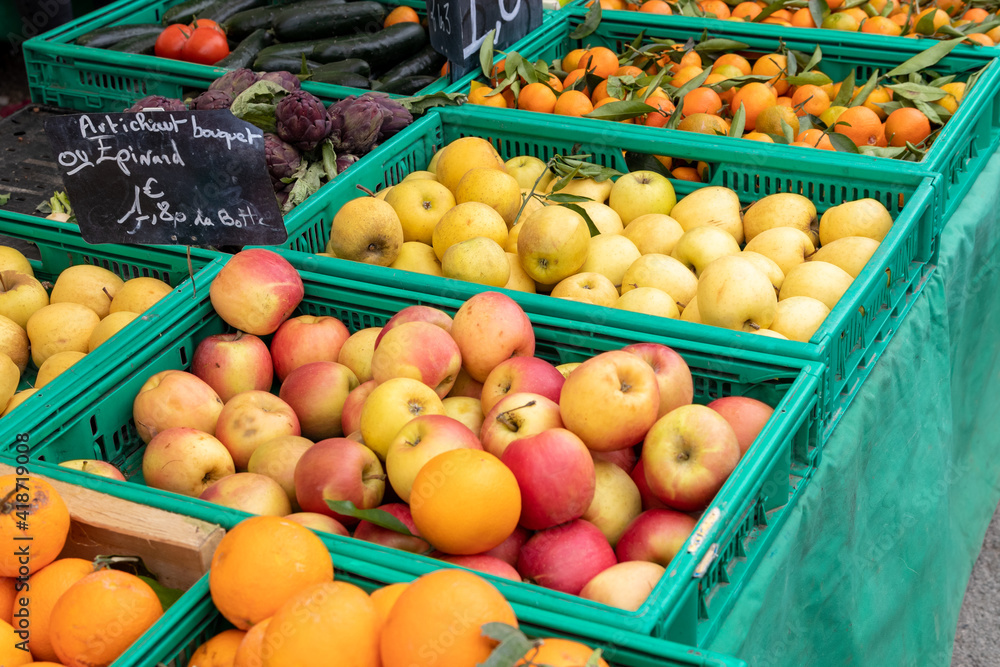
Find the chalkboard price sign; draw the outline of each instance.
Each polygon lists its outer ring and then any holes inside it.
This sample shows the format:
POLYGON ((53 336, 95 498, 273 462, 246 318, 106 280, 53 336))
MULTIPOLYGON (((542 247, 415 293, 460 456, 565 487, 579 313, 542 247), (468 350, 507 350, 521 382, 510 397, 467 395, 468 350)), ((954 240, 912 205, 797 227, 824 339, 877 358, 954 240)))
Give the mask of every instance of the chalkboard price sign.
POLYGON ((44 129, 53 146, 68 195, 84 239, 90 243, 158 244, 165 245, 277 245, 288 237, 266 168, 263 131, 226 110, 205 111, 74 114, 47 119, 44 129))
POLYGON ((478 53, 487 35, 493 29, 495 46, 500 49, 508 47, 542 24, 542 0, 427 0, 427 11, 431 45, 437 51, 449 59, 451 79, 455 81, 463 75, 479 66, 478 53))

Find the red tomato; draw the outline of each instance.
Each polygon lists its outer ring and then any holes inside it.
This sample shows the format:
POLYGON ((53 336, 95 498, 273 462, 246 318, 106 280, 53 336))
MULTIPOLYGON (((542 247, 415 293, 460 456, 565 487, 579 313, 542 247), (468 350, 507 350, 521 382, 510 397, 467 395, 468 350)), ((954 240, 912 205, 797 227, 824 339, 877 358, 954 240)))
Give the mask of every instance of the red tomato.
POLYGON ((192 34, 192 30, 187 26, 179 24, 175 24, 169 26, 163 30, 156 40, 154 48, 155 55, 166 58, 177 59, 182 59, 182 51, 186 43, 192 34))
POLYGON ((214 64, 229 54, 230 50, 225 35, 212 27, 199 27, 193 31, 184 46, 180 58, 188 62, 210 65, 214 64))
POLYGON ((218 23, 210 19, 199 18, 189 24, 189 28, 192 30, 203 27, 212 28, 224 34, 226 34, 218 23))

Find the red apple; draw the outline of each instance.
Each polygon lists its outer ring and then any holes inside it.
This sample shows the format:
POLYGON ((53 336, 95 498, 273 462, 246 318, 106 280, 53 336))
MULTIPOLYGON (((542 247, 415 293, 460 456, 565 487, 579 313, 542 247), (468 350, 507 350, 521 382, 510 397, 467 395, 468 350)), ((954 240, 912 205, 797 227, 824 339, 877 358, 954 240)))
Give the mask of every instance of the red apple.
POLYGON ((402 427, 387 449, 385 470, 392 488, 404 502, 409 502, 414 479, 425 463, 435 456, 445 451, 462 448, 482 450, 478 437, 465 426, 456 420, 443 415, 424 415, 414 419, 402 427))
POLYGON ((189 427, 214 435, 223 404, 217 393, 205 382, 193 374, 176 370, 166 370, 153 375, 143 384, 133 402, 133 416, 137 431, 143 442, 148 443, 158 433, 170 428, 189 427))
POLYGON ((506 562, 493 556, 483 554, 462 556, 452 555, 443 555, 440 560, 455 565, 483 573, 518 582, 522 581, 521 577, 513 566, 506 562))
POLYGON ((485 417, 480 437, 483 448, 495 456, 501 457, 509 444, 515 440, 529 437, 550 429, 563 427, 558 404, 543 396, 527 393, 508 394, 496 404, 485 417))
POLYGON ((515 567, 521 549, 530 537, 531 532, 519 525, 512 534, 499 545, 481 554, 495 557, 515 567))
POLYGON ((659 389, 660 402, 657 418, 661 417, 675 408, 692 403, 694 391, 692 375, 686 362, 680 354, 665 345, 652 343, 641 343, 627 346, 622 350, 636 355, 648 364, 654 371, 659 389))
POLYGON ((238 471, 246 470, 251 456, 260 445, 281 436, 290 435, 299 436, 301 432, 297 416, 291 406, 277 396, 264 391, 250 391, 239 394, 226 403, 219 417, 216 435, 231 453, 238 471))
POLYGON ((436 325, 450 334, 452 326, 452 318, 445 312, 439 309, 427 306, 413 305, 402 309, 388 320, 375 340, 375 349, 380 345, 382 337, 389 331, 395 327, 408 322, 424 322, 436 325))
POLYGON ((308 439, 299 436, 287 435, 273 439, 262 444, 253 452, 248 463, 248 472, 263 474, 277 481, 285 491, 289 498, 293 510, 297 511, 299 508, 295 493, 294 476, 295 469, 300 458, 314 443, 308 439))
POLYGON ((472 397, 480 401, 483 387, 483 383, 473 379, 463 367, 459 372, 456 381, 448 395, 450 397, 472 397))
POLYGON ((319 316, 303 315, 288 320, 279 327, 272 339, 270 348, 276 374, 282 382, 295 369, 309 363, 320 361, 337 362, 342 346, 350 336, 350 332, 340 320, 330 316, 319 316))
POLYGON ((534 534, 522 548, 516 569, 524 579, 545 587, 573 595, 578 595, 585 585, 599 573, 614 565, 617 561, 613 550, 600 530, 581 519, 534 534))
POLYGON ((359 386, 359 381, 350 369, 336 362, 320 361, 306 364, 297 368, 286 377, 279 391, 279 397, 293 409, 299 421, 302 433, 306 437, 315 441, 344 435, 342 424, 342 412, 347 399, 351 392, 359 386))
POLYGON ((367 398, 376 387, 378 383, 373 380, 370 380, 359 385, 350 392, 345 400, 341 415, 341 421, 342 429, 345 434, 350 434, 360 430, 361 414, 364 403, 367 398))
POLYGON ((276 481, 264 475, 246 472, 229 475, 217 481, 203 491, 199 498, 216 504, 256 515, 284 516, 292 512, 286 493, 276 481))
POLYGON ((674 508, 687 511, 706 508, 741 459, 736 434, 725 418, 710 408, 695 404, 677 408, 656 422, 647 434, 642 451, 646 479, 650 489, 661 501, 674 508))
POLYGON ((171 428, 157 434, 144 449, 142 461, 143 478, 146 484, 151 487, 193 497, 197 497, 216 481, 235 473, 235 468, 231 455, 224 445, 215 437, 192 428, 171 428))
POLYGON ((120 481, 127 481, 125 477, 119 469, 110 463, 99 460, 91 459, 78 459, 74 460, 64 461, 58 464, 61 467, 72 469, 87 473, 120 481))
POLYGON ((202 340, 195 350, 192 361, 191 372, 203 380, 217 392, 222 401, 226 402, 235 395, 250 390, 270 390, 273 379, 273 371, 271 355, 265 343, 256 336, 238 331, 232 334, 221 334, 209 336, 202 340))
POLYGON ((721 397, 706 405, 723 416, 733 429, 736 434, 741 456, 746 453, 773 413, 773 409, 767 404, 755 399, 739 396, 721 397))
POLYGON ((520 525, 530 530, 540 530, 580 518, 590 505, 594 497, 596 480, 594 463, 589 451, 579 438, 566 429, 549 429, 539 434, 514 441, 505 449, 501 460, 514 474, 521 492, 521 512, 520 525))
POLYGON ((641 441, 657 418, 659 402, 659 390, 655 374, 650 366, 635 355, 620 350, 602 353, 584 362, 568 376, 563 387, 559 403, 564 426, 577 434, 590 449, 597 451, 610 451, 630 447, 641 441))
POLYGON ((604 452, 598 451, 592 451, 592 455, 595 462, 609 462, 619 467, 628 474, 631 474, 638 461, 638 454, 635 447, 629 447, 618 450, 604 452))
POLYGON ((693 531, 697 521, 686 513, 668 509, 647 510, 635 518, 622 535, 616 547, 616 554, 619 561, 648 561, 667 567, 671 561, 682 548, 687 539, 693 531))
POLYGON ((474 380, 484 382, 492 370, 503 361, 513 356, 533 356, 535 348, 535 334, 530 321, 519 305, 509 297, 497 292, 482 292, 467 300, 455 315, 451 333, 461 352, 463 366, 474 380))
POLYGON ((640 458, 630 475, 630 477, 639 491, 643 510, 670 508, 657 498, 650 489, 645 474, 645 467, 641 458, 640 458))
POLYGON ((285 518, 300 524, 315 531, 329 533, 346 537, 350 537, 350 531, 338 521, 326 515, 310 512, 298 512, 287 515, 285 518))
POLYGON ((643 561, 629 561, 619 563, 605 570, 592 579, 581 591, 580 596, 599 603, 629 611, 637 611, 646 601, 652 591, 667 572, 664 567, 655 563, 643 561))
POLYGON ((414 523, 408 505, 401 503, 383 504, 376 508, 386 512, 396 518, 406 526, 413 535, 409 536, 381 527, 367 521, 361 521, 355 530, 354 537, 357 539, 412 553, 424 554, 430 550, 430 546, 423 538, 418 537, 419 533, 414 523))
POLYGON ((384 494, 386 478, 380 462, 372 450, 357 442, 344 438, 334 438, 315 443, 299 460, 294 475, 297 499, 303 511, 320 513, 332 517, 349 527, 358 523, 357 519, 341 515, 331 510, 326 503, 327 500, 351 501, 358 509, 370 509, 380 505, 384 494))
POLYGON ((214 309, 225 322, 236 329, 259 336, 274 333, 292 313, 302 300, 304 293, 304 285, 296 269, 285 259, 273 251, 262 249, 248 249, 233 255, 215 277, 210 288, 210 299, 214 309))
POLYGON ((448 332, 433 324, 426 322, 407 322, 396 326, 386 333, 385 329, 372 358, 372 374, 375 382, 382 383, 394 378, 403 377, 417 380, 429 386, 442 398, 446 396, 456 381, 462 362, 461 354, 457 345, 448 332))
POLYGON ((563 376, 552 364, 536 357, 519 356, 507 359, 494 368, 484 382, 481 394, 482 408, 484 412, 489 412, 496 403, 508 394, 525 392, 542 395, 557 403, 565 380, 563 376))

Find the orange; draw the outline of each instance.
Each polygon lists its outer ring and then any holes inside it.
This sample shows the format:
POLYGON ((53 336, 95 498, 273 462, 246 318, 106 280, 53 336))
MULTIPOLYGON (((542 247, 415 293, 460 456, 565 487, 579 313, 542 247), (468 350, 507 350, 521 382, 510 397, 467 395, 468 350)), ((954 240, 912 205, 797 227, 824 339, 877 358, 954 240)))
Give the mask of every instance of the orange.
POLYGON ((964 0, 935 0, 934 4, 941 10, 945 12, 950 16, 956 16, 961 10, 965 8, 965 4, 964 0))
POLYGON ((779 25, 787 27, 792 27, 790 21, 774 16, 770 16, 764 20, 760 23, 779 25))
POLYGON ((691 114, 696 113, 718 114, 721 110, 723 105, 722 101, 718 93, 709 88, 696 88, 687 93, 683 98, 682 115, 686 117, 691 114))
POLYGON ((844 4, 845 0, 828 0, 827 5, 830 10, 834 11, 840 8, 844 4))
POLYGON ((941 90, 949 94, 945 97, 935 102, 952 113, 956 111, 963 98, 966 85, 964 82, 953 82, 940 86, 941 90))
POLYGON ((777 105, 786 107, 791 109, 793 105, 792 102, 792 98, 788 96, 782 96, 777 98, 776 103, 777 105))
POLYGON ((683 119, 678 125, 678 130, 687 131, 712 135, 728 135, 730 128, 729 123, 718 116, 704 113, 695 113, 683 119))
POLYGON ((931 131, 930 121, 920 110, 913 108, 904 107, 891 112, 885 122, 885 135, 889 145, 898 147, 905 146, 907 142, 918 145, 925 140, 931 131))
POLYGON ((847 14, 853 17, 860 27, 861 22, 866 20, 868 18, 868 14, 864 10, 859 7, 854 7, 843 10, 842 13, 847 14))
POLYGON ((623 10, 625 7, 624 3, 620 0, 600 0, 599 4, 601 5, 602 9, 607 10, 623 10))
POLYGON ((239 629, 247 630, 257 623, 269 617, 294 594, 314 584, 333 581, 333 563, 325 545, 315 533, 301 525, 279 517, 259 516, 244 520, 225 535, 213 555, 209 582, 212 599, 219 611, 239 629))
POLYGON ((717 71, 720 67, 727 66, 731 66, 736 67, 739 71, 740 75, 748 75, 752 72, 752 67, 748 60, 739 54, 731 53, 726 53, 718 58, 714 63, 712 69, 717 71))
POLYGON ((576 90, 566 90, 558 96, 552 112, 559 115, 574 116, 583 116, 592 111, 594 107, 589 97, 583 92, 576 90))
POLYGON ((12 474, 0 477, 0 544, 5 545, 0 551, 0 576, 12 577, 29 576, 54 561, 64 546, 70 527, 70 517, 68 509, 56 490, 46 481, 34 476, 20 477, 12 474))
POLYGON ((11 623, 13 617, 12 615, 15 603, 18 596, 15 591, 16 583, 16 578, 0 577, 0 620, 11 623))
POLYGON ((671 174, 674 179, 701 183, 701 178, 696 168, 692 167, 678 167, 672 170, 671 174))
MULTIPOLYGON (((578 667, 585 665, 594 652, 593 648, 581 643, 560 638, 546 638, 535 641, 536 646, 527 652, 522 660, 518 661, 514 666, 531 665, 547 665, 551 667, 578 667)), ((609 667, 607 662, 602 658, 595 663, 599 667, 609 667)))
POLYGON ((264 651, 264 635, 271 619, 269 618, 254 625, 247 631, 236 652, 234 659, 233 667, 261 667, 263 663, 262 655, 264 651))
POLYGON ((889 19, 901 27, 901 32, 907 29, 911 29, 913 25, 913 19, 906 10, 889 16, 889 19))
POLYGON ((232 667, 235 658, 236 652, 246 633, 240 630, 230 629, 221 632, 200 645, 195 651, 187 664, 187 667, 232 667))
POLYGON ((542 83, 536 83, 529 84, 520 90, 517 100, 517 104, 519 109, 544 113, 552 113, 556 103, 557 96, 549 87, 542 83))
POLYGON ((763 110, 759 115, 756 122, 756 131, 766 134, 771 134, 783 136, 784 132, 782 122, 783 121, 791 128, 793 136, 799 133, 799 118, 790 106, 774 105, 763 110))
POLYGON ((604 80, 596 87, 591 96, 592 102, 596 105, 600 101, 610 96, 607 91, 608 81, 604 80))
POLYGON ((481 86, 470 92, 468 96, 468 102, 471 104, 501 108, 507 108, 507 102, 502 94, 491 95, 495 89, 485 86, 481 86))
MULTIPOLYGON (((658 87, 649 93, 649 97, 646 102, 652 105, 651 99, 658 97, 668 99, 669 99, 667 93, 662 88, 658 87)), ((645 96, 649 86, 645 86, 636 91, 633 97, 640 100, 645 96)))
POLYGON ((698 6, 707 14, 712 14, 719 19, 726 19, 730 17, 731 13, 727 4, 721 0, 698 0, 698 6))
MULTIPOLYGON (((671 61, 668 55, 660 59, 663 66, 669 66, 670 73, 676 76, 683 69, 687 67, 697 67, 699 72, 702 70, 702 61, 700 56, 695 50, 687 50, 681 57, 679 62, 671 61)), ((681 45, 676 45, 675 51, 683 48, 681 45)))
MULTIPOLYGON (((594 110, 608 104, 615 102, 623 101, 617 98, 611 97, 606 97, 597 102, 594 106, 594 110)), ((634 124, 634 119, 630 118, 617 121, 623 123, 634 124)))
POLYGON ((787 57, 781 54, 772 53, 761 57, 754 63, 751 72, 752 74, 766 76, 773 75, 773 78, 768 82, 774 89, 775 93, 779 96, 783 95, 788 89, 789 85, 785 79, 786 75, 784 70, 787 68, 787 57))
POLYGON ((902 30, 901 26, 888 17, 876 16, 868 19, 861 24, 860 31, 864 33, 877 34, 896 36, 900 35, 902 30))
POLYGON ((409 584, 404 582, 388 585, 373 591, 370 596, 372 602, 374 606, 379 619, 379 626, 383 625, 396 601, 403 592, 408 588, 409 584))
POLYGON ((670 115, 675 109, 675 105, 666 97, 652 96, 645 101, 648 105, 656 108, 657 112, 650 112, 646 117, 644 123, 646 126, 657 127, 663 127, 669 119, 670 115))
POLYGON ((928 35, 936 33, 943 25, 950 24, 950 18, 947 13, 934 7, 929 7, 919 12, 917 16, 915 24, 915 28, 918 33, 928 35), (932 26, 921 26, 923 17, 933 13, 932 26))
POLYGON ((673 78, 670 82, 673 86, 679 88, 702 73, 703 69, 699 66, 693 65, 681 67, 675 74, 673 78))
POLYGON ((583 49, 573 49, 564 57, 563 57, 560 64, 563 71, 570 72, 579 68, 579 63, 586 50, 583 49))
POLYGON ((981 33, 973 33, 968 35, 968 41, 980 44, 987 47, 991 47, 995 45, 994 41, 990 37, 985 34, 981 33))
POLYGON ((629 66, 621 66, 615 71, 614 75, 619 77, 628 76, 641 77, 645 74, 642 69, 631 65, 629 66))
POLYGON ((50 617, 57 600, 73 585, 94 571, 92 562, 77 558, 62 558, 32 575, 28 580, 27 589, 19 593, 17 601, 12 610, 22 618, 28 618, 30 622, 29 646, 34 656, 40 660, 56 660, 57 656, 50 640, 50 617))
POLYGON ((667 15, 672 15, 672 10, 668 4, 662 0, 648 0, 643 3, 639 9, 640 12, 667 15))
POLYGON ((796 111, 794 112, 799 116, 803 116, 807 114, 818 116, 830 106, 830 100, 826 93, 819 87, 814 85, 803 85, 798 88, 792 98, 792 104, 796 111))
POLYGON ((163 615, 163 609, 157 595, 150 586, 137 576, 124 572, 106 569, 89 574, 74 584, 59 597, 52 609, 49 628, 52 645, 60 661, 70 667, 87 667, 110 664, 120 656, 163 615))
POLYGON ((804 7, 797 10, 793 15, 791 22, 793 26, 800 27, 815 28, 816 26, 811 13, 807 7, 804 7))
POLYGON ((840 115, 834 131, 848 137, 858 146, 876 146, 882 132, 882 124, 877 114, 870 109, 863 106, 850 107, 840 115))
POLYGON ((619 68, 618 56, 612 51, 605 47, 598 46, 589 48, 581 59, 579 67, 587 71, 591 71, 597 76, 604 79, 612 75, 619 68))
POLYGON ((980 23, 988 19, 990 15, 986 10, 980 7, 974 7, 967 10, 962 16, 963 19, 975 23, 980 23))
POLYGON ((991 39, 995 44, 1000 42, 1000 26, 992 29, 986 32, 985 35, 991 39))
POLYGON ((774 143, 773 139, 769 135, 754 131, 743 135, 743 138, 748 140, 759 141, 767 143, 774 143))
POLYGON ((31 663, 33 659, 31 653, 18 647, 19 642, 23 641, 16 633, 15 629, 11 625, 4 621, 0 621, 0 664, 4 667, 21 667, 31 663))
POLYGON ((730 104, 730 108, 733 113, 742 106, 745 114, 745 128, 749 130, 755 129, 756 120, 762 109, 777 104, 777 96, 774 89, 767 84, 759 82, 752 82, 741 87, 734 96, 730 104))
POLYGON ((750 21, 759 14, 762 10, 757 4, 748 1, 744 1, 735 6, 731 13, 731 17, 740 18, 750 21))
POLYGON ((811 147, 827 150, 835 150, 832 143, 827 135, 820 130, 816 129, 810 129, 800 133, 796 138, 796 143, 801 143, 811 147))
POLYGON ((411 7, 405 6, 401 6, 394 9, 386 16, 383 27, 388 27, 400 23, 420 23, 420 19, 418 13, 411 7))
POLYGON ((497 546, 513 533, 519 520, 521 501, 519 487, 513 473, 496 457, 486 452, 468 449, 460 449, 442 453, 429 460, 418 472, 411 491, 410 506, 413 519, 421 536, 436 548, 449 554, 460 555, 478 554, 497 546))
MULTIPOLYGON (((585 70, 578 68, 568 73, 562 83, 563 90, 568 92, 576 81, 585 76, 585 70)), ((588 87, 584 86, 581 90, 589 99, 590 91, 588 87)))
POLYGON ((346 582, 326 582, 313 585, 295 594, 274 614, 264 634, 263 667, 283 667, 325 664, 332 656, 336 656, 336 663, 356 667, 380 667, 379 650, 379 619, 374 605, 366 592, 357 586, 346 582))
POLYGON ((892 90, 881 86, 872 90, 868 97, 862 105, 863 106, 875 112, 881 121, 886 118, 886 112, 878 105, 887 103, 892 100, 892 90))
POLYGON ((673 158, 670 156, 654 155, 658 162, 659 162, 669 171, 672 167, 673 158))
MULTIPOLYGON (((443 569, 425 575, 413 582, 399 597, 388 615, 381 634, 381 657, 383 667, 449 667, 480 664, 489 657, 496 642, 482 635, 481 628, 485 623, 498 622, 517 627, 518 623, 512 607, 495 587, 478 575, 459 569, 443 569)), ((446 454, 440 454, 424 465, 430 465, 446 454)), ((493 507, 504 507, 499 501, 493 507)))

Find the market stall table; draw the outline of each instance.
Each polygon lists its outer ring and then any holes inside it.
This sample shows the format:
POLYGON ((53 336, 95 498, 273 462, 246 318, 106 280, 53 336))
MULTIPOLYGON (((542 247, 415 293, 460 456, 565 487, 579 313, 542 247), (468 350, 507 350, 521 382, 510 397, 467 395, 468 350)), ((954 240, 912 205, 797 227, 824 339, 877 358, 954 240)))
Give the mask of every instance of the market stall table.
POLYGON ((747 584, 710 648, 740 657, 755 667, 771 665, 881 665, 948 667, 964 591, 1000 494, 1000 239, 1000 155, 996 153, 942 233, 938 267, 825 447, 819 469, 753 578, 747 584))

